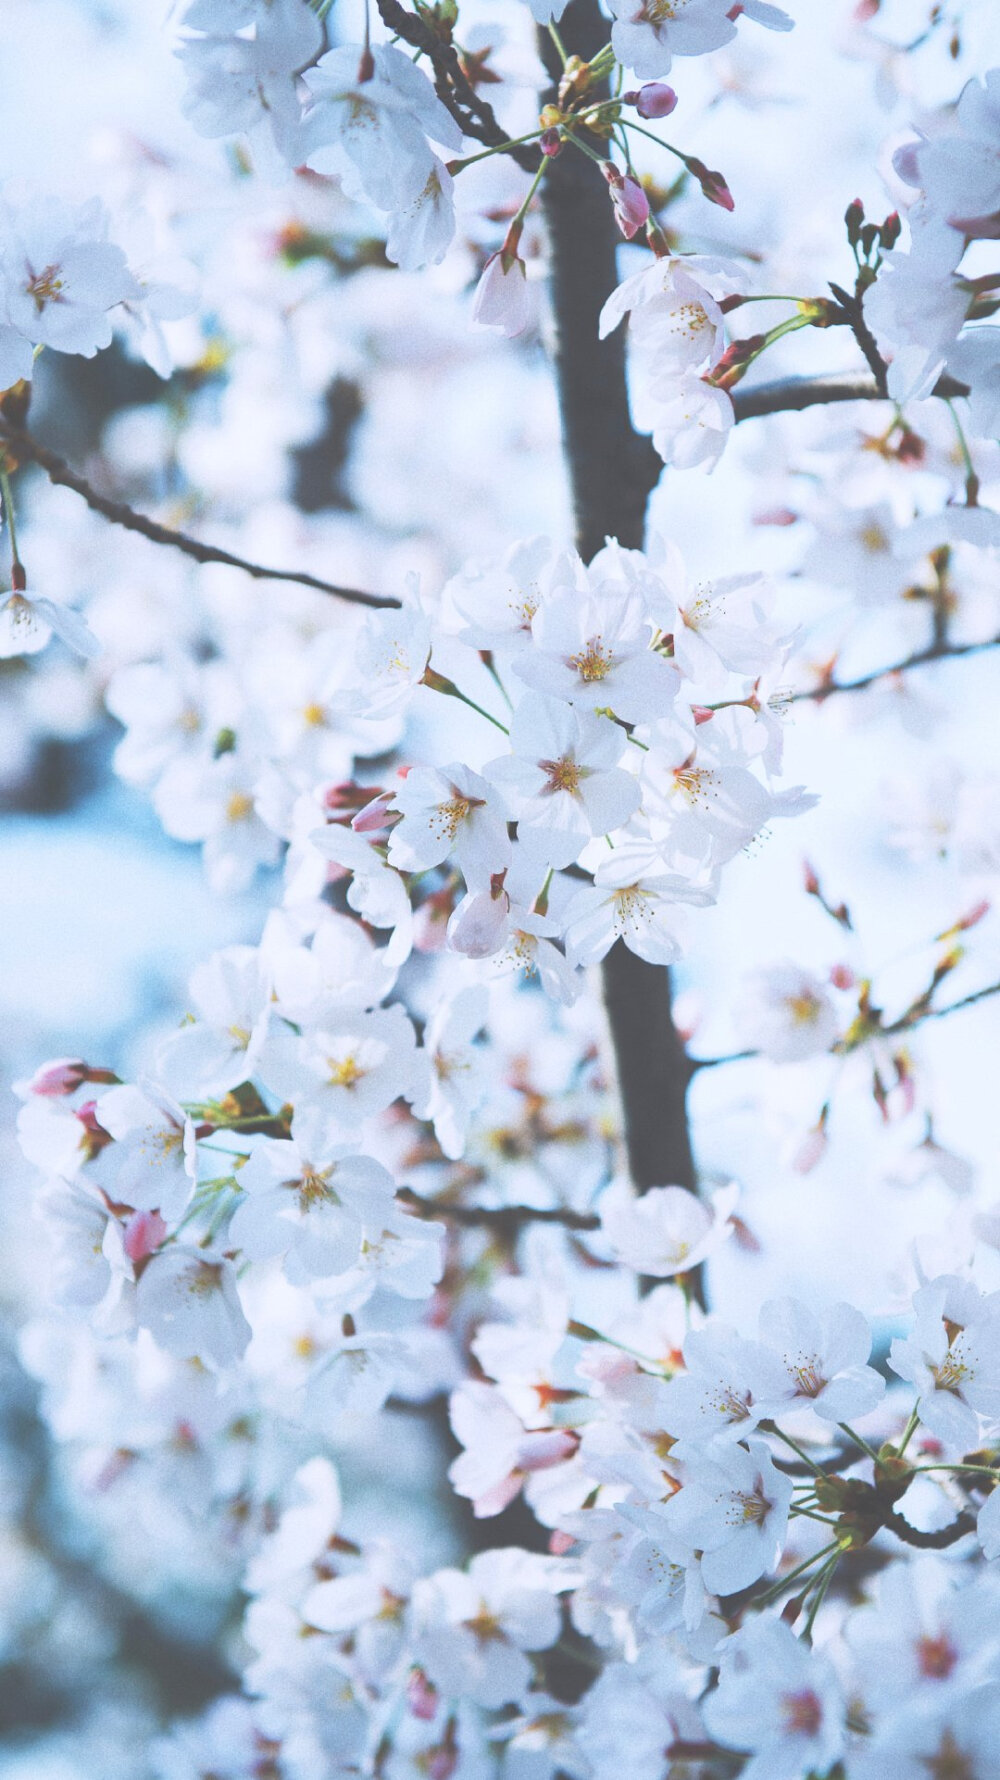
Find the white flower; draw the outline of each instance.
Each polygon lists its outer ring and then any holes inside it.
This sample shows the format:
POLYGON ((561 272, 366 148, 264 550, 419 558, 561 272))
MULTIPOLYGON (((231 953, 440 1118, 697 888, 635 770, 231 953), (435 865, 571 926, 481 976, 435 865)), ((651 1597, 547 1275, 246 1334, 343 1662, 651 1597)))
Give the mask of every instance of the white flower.
POLYGON ((478 282, 472 308, 472 320, 482 326, 500 328, 508 338, 515 338, 524 331, 531 318, 532 308, 528 294, 526 265, 519 255, 497 252, 488 259, 478 282))
POLYGON ((363 196, 380 209, 397 212, 420 200, 437 164, 427 138, 458 151, 463 136, 424 72, 393 44, 371 46, 372 74, 366 79, 361 48, 345 44, 328 52, 303 76, 311 98, 302 126, 303 159, 318 172, 340 174, 350 197, 363 196))
POLYGON ((267 4, 233 8, 230 16, 201 4, 189 7, 181 23, 208 33, 183 40, 176 52, 184 66, 190 86, 181 107, 196 130, 210 137, 253 131, 266 124, 271 130, 276 148, 290 161, 296 159, 300 111, 294 76, 323 47, 324 35, 319 18, 305 0, 267 0, 267 4))
POLYGON ((253 1077, 267 1030, 270 1007, 268 979, 261 955, 256 947, 232 946, 215 953, 193 971, 188 990, 199 1019, 188 1021, 164 1041, 157 1058, 157 1072, 164 1085, 181 1098, 192 1101, 217 1098, 253 1077))
POLYGON ((983 1297, 972 1283, 947 1274, 919 1288, 912 1299, 917 1321, 910 1335, 892 1341, 889 1362, 895 1372, 917 1390, 920 1419, 948 1448, 971 1449, 978 1442, 980 1413, 994 1423, 1000 1420, 1000 1293, 983 1297))
POLYGON ((615 1183, 604 1196, 600 1209, 602 1230, 617 1258, 639 1273, 661 1278, 693 1270, 731 1234, 730 1216, 739 1191, 734 1185, 714 1193, 709 1205, 688 1190, 677 1186, 655 1187, 637 1197, 622 1183, 615 1183))
POLYGON ((734 1007, 734 1018, 741 1041, 778 1063, 797 1061, 829 1052, 839 1034, 839 1020, 835 1009, 822 983, 809 972, 793 964, 779 964, 758 970, 744 979, 734 1007))
POLYGON ((727 392, 708 383, 697 372, 686 371, 676 380, 668 374, 651 382, 651 394, 655 398, 653 444, 664 462, 676 468, 685 469, 705 464, 711 469, 721 456, 735 420, 733 403, 727 392))
POLYGON ((577 590, 556 593, 539 608, 532 621, 533 649, 519 653, 512 663, 516 675, 534 689, 589 711, 610 710, 620 719, 639 723, 667 713, 675 695, 678 680, 668 662, 651 649, 651 627, 645 606, 640 596, 608 583, 595 586, 582 596, 577 590))
POLYGON ((502 1511, 515 1498, 529 1475, 563 1463, 577 1451, 577 1436, 565 1430, 528 1431, 496 1386, 467 1380, 451 1395, 449 1412, 452 1431, 465 1449, 449 1468, 449 1478, 457 1494, 470 1498, 476 1518, 490 1517, 502 1511))
POLYGON ((711 1454, 687 1450, 683 1488, 665 1505, 667 1522, 702 1552, 701 1566, 705 1586, 710 1592, 724 1596, 739 1592, 776 1567, 783 1548, 793 1490, 792 1481, 776 1469, 764 1442, 752 1439, 745 1445, 718 1445, 711 1454))
POLYGON ((167 768, 155 789, 153 803, 167 833, 178 840, 203 842, 202 855, 209 885, 216 894, 235 895, 248 888, 259 866, 275 864, 281 852, 281 840, 257 815, 255 796, 256 763, 249 754, 233 750, 215 758, 178 758, 167 768))
POLYGON ((572 898, 565 913, 567 954, 572 964, 590 964, 600 961, 619 938, 636 955, 651 963, 668 965, 680 955, 683 914, 679 902, 703 906, 714 900, 714 888, 668 873, 653 856, 650 847, 620 847, 597 867, 593 886, 581 888, 572 898))
POLYGON ((403 270, 414 271, 426 265, 437 265, 444 257, 455 233, 455 212, 452 176, 440 159, 433 155, 431 168, 420 194, 390 214, 386 243, 386 257, 403 270))
POLYGON ((444 768, 418 767, 412 769, 394 790, 392 806, 402 818, 391 832, 388 851, 389 864, 408 871, 423 871, 453 855, 470 888, 483 888, 510 863, 511 851, 505 822, 498 806, 498 794, 482 776, 458 762, 444 768))
POLYGON ((532 1667, 525 1652, 549 1648, 559 1636, 561 1621, 556 1594, 561 1584, 558 1561, 513 1548, 483 1552, 472 1558, 467 1572, 446 1568, 417 1583, 413 1598, 414 1654, 433 1684, 450 1697, 468 1696, 484 1707, 497 1707, 521 1699, 531 1679, 532 1667))
POLYGON ((615 54, 622 63, 643 78, 656 78, 669 72, 673 56, 701 55, 721 47, 737 34, 729 15, 732 11, 730 0, 640 0, 610 0, 615 21, 611 35, 615 54))
POLYGON ((667 1383, 662 1398, 664 1424, 676 1439, 705 1441, 715 1437, 742 1439, 755 1428, 761 1418, 771 1413, 768 1404, 783 1381, 779 1369, 757 1343, 743 1339, 727 1326, 713 1322, 688 1334, 683 1345, 684 1369, 667 1383))
POLYGON ((110 1088, 99 1104, 100 1123, 116 1141, 111 1157, 115 1198, 137 1210, 158 1211, 170 1221, 182 1214, 192 1196, 196 1172, 196 1149, 194 1127, 178 1103, 149 1083, 141 1088, 125 1085, 110 1088))
POLYGON ((100 653, 101 646, 84 620, 68 607, 33 592, 13 590, 0 592, 0 659, 36 653, 46 647, 54 633, 70 648, 84 658, 91 658, 100 653))
POLYGON ((819 1317, 798 1299, 788 1297, 768 1301, 761 1309, 758 1329, 761 1344, 773 1353, 785 1375, 766 1412, 776 1417, 784 1408, 810 1406, 824 1421, 841 1422, 866 1414, 879 1404, 885 1389, 884 1379, 867 1364, 871 1350, 871 1328, 862 1313, 846 1303, 836 1304, 819 1317))
POLYGON ((417 1116, 432 1120, 437 1138, 445 1155, 454 1160, 463 1154, 471 1117, 488 1092, 490 1070, 487 1050, 473 1043, 487 1021, 489 1006, 487 991, 477 986, 461 990, 455 997, 442 1003, 435 1011, 424 1034, 423 1049, 429 1061, 429 1091, 425 1100, 415 1104, 417 1116))
POLYGON ((524 698, 513 715, 510 730, 511 754, 487 763, 483 774, 507 793, 522 841, 528 835, 537 842, 547 864, 558 868, 573 862, 591 836, 605 834, 623 825, 639 806, 640 794, 637 779, 617 766, 627 746, 627 735, 614 722, 553 700, 524 698))
POLYGON ((0 231, 0 293, 8 322, 28 341, 65 352, 91 356, 111 343, 112 327, 109 312, 126 299, 141 298, 141 290, 130 273, 123 251, 106 239, 107 217, 96 200, 77 210, 56 199, 44 198, 5 213, 0 231))
POLYGON ((779 1620, 761 1615, 753 1618, 723 1646, 718 1688, 703 1701, 704 1720, 711 1736, 726 1747, 752 1752, 751 1760, 740 1770, 747 1780, 797 1780, 806 1773, 828 1773, 846 1744, 846 1705, 834 1668, 826 1656, 813 1650, 779 1620))
POLYGON ((391 1175, 380 1163, 347 1147, 313 1142, 307 1125, 302 1140, 295 1129, 291 1140, 258 1139, 237 1178, 242 1195, 229 1227, 229 1241, 253 1261, 283 1255, 285 1276, 295 1284, 346 1272, 359 1261, 366 1226, 392 1210, 395 1189, 391 1175))
POLYGON ((335 1142, 340 1132, 352 1132, 368 1118, 384 1111, 398 1096, 414 1097, 424 1091, 425 1061, 418 1056, 413 1025, 402 1007, 397 1004, 371 1012, 339 1011, 322 1030, 309 1030, 300 1037, 290 1032, 273 1032, 265 1045, 259 1063, 260 1078, 283 1101, 325 1122, 328 1134, 335 1142))
POLYGON ((151 1258, 143 1270, 135 1292, 139 1324, 148 1329, 159 1345, 179 1358, 199 1358, 226 1368, 241 1358, 252 1335, 241 1306, 232 1263, 221 1255, 180 1244, 163 1249, 151 1258))

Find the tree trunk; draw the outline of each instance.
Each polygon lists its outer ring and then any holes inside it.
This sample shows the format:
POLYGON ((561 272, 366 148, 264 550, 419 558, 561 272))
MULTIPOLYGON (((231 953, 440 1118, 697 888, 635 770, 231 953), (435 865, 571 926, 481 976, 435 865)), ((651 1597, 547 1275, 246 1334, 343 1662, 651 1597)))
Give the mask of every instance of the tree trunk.
MULTIPOLYGON (((649 441, 633 431, 627 398, 624 327, 600 342, 597 325, 602 306, 618 282, 616 251, 619 239, 607 188, 593 162, 567 145, 547 171, 542 187, 550 244, 556 368, 566 462, 571 483, 578 551, 589 562, 610 535, 631 549, 644 545, 646 506, 662 466, 649 441)), ((685 1105, 690 1069, 672 1018, 669 970, 645 963, 618 942, 603 964, 604 995, 615 1056, 629 1169, 639 1191, 661 1183, 697 1187, 685 1105)), ((607 40, 608 25, 595 0, 570 0, 559 27, 569 55, 591 58, 607 40)), ((540 31, 540 51, 555 84, 561 64, 547 32, 540 31)))

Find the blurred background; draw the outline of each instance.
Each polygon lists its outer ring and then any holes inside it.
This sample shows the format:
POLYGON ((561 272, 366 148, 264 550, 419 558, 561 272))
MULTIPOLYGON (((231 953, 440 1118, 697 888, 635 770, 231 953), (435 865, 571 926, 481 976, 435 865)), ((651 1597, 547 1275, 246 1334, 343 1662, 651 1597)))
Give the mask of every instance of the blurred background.
MULTIPOLYGON (((251 691, 283 633, 328 623, 323 596, 195 565, 106 524, 71 493, 28 471, 18 478, 22 553, 38 586, 83 607, 104 651, 85 665, 54 643, 40 656, 0 663, 0 1154, 0 1778, 106 1780, 158 1773, 150 1747, 161 1725, 228 1690, 246 1548, 231 1509, 243 1485, 202 1476, 175 1404, 164 1408, 152 1351, 128 1362, 50 1315, 44 1234, 32 1212, 33 1178, 14 1141, 12 1084, 50 1057, 80 1056, 132 1076, 183 1013, 189 970, 216 946, 257 940, 278 879, 266 865, 235 895, 210 889, 197 847, 168 838, 147 794, 114 773, 122 731, 103 704, 108 681, 133 662, 237 660, 251 691), (131 1367, 135 1417, 121 1426, 122 1370, 131 1367)), ((470 183, 458 246, 440 269, 412 276, 389 268, 371 218, 315 177, 273 184, 229 145, 202 142, 183 120, 168 16, 121 0, 4 0, 4 179, 10 189, 95 194, 191 272, 197 306, 165 329, 177 368, 161 380, 124 339, 92 361, 43 355, 30 414, 32 430, 104 490, 250 556, 389 591, 413 571, 434 589, 469 556, 498 556, 514 539, 569 529, 544 302, 544 242, 529 239, 537 324, 515 344, 470 326, 470 289, 519 195, 518 174, 489 160, 470 183)), ((817 810, 775 832, 731 868, 719 906, 699 917, 678 1012, 700 1056, 739 1048, 739 985, 752 969, 784 960, 872 976, 881 1003, 902 1008, 928 981, 938 936, 994 891, 1000 858, 995 662, 988 653, 788 715, 785 777, 820 794, 817 810), (850 933, 803 893, 803 858, 852 916, 850 933)), ((805 1173, 801 1150, 832 1087, 827 1059, 781 1068, 758 1062, 702 1071, 691 1094, 696 1149, 706 1180, 739 1178, 750 1240, 713 1264, 712 1295, 739 1322, 776 1288, 846 1293, 889 1327, 923 1236, 962 1249, 973 1219, 1000 1199, 993 1001, 922 1029, 913 1046, 921 1106, 882 1118, 860 1067, 837 1078, 827 1152, 805 1173), (925 1144, 929 1104, 939 1156, 925 1144)), ((759 33, 683 69, 684 146, 724 169, 737 201, 732 218, 682 190, 670 212, 682 248, 749 254, 769 288, 812 294, 846 272, 842 211, 857 194, 878 217, 898 199, 887 153, 913 115, 958 94, 967 68, 986 65, 992 5, 965 6, 957 55, 948 15, 909 58, 896 53, 929 23, 923 0, 887 5, 870 32, 841 0, 800 12, 792 37, 759 33)), ((881 505, 901 524, 941 506, 960 474, 946 421, 927 404, 910 418, 929 443, 921 465, 858 448, 886 419, 854 408, 748 423, 713 476, 667 474, 654 499, 652 525, 678 542, 696 576, 763 568, 775 574, 781 613, 799 627, 800 679, 838 652, 844 675, 896 660, 928 639, 930 610, 911 596, 912 562, 873 566, 854 545, 881 505)), ((451 1550, 436 1435, 412 1421, 394 1437, 391 1475, 359 1437, 341 1455, 362 1513, 382 1525, 427 1499, 416 1537, 428 1564, 451 1550)), ((512 0, 462 2, 473 29, 491 34, 530 114, 535 65, 527 12, 512 0)), ((956 640, 997 631, 996 564, 961 544, 954 554, 956 640)), ((948 986, 950 999, 1000 978, 1000 922, 987 914, 948 986)), ((853 363, 841 338, 809 336, 809 369, 853 363)), ((802 367, 800 335, 769 358, 769 375, 802 367)), ((987 501, 1000 469, 992 446, 977 459, 987 501)), ((470 729, 462 757, 473 762, 490 744, 470 729)), ((329 29, 354 29, 349 6, 329 29)))

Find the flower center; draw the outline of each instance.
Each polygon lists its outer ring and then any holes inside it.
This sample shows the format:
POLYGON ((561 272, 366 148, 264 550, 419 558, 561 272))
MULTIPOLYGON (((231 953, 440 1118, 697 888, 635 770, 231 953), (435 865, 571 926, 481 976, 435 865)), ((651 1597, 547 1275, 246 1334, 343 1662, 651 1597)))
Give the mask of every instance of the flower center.
POLYGON ((457 792, 450 800, 436 806, 431 818, 431 827, 439 834, 445 835, 452 841, 455 837, 459 826, 469 818, 475 809, 484 807, 484 800, 467 797, 457 792))
POLYGON ((568 665, 576 671, 585 683, 601 682, 605 679, 614 666, 614 655, 612 651, 605 648, 602 637, 596 636, 587 640, 585 647, 576 654, 568 658, 568 665))
POLYGON ((40 314, 50 302, 61 301, 64 287, 63 280, 59 277, 60 267, 56 265, 50 265, 38 273, 31 273, 26 284, 26 292, 33 300, 40 314))
POLYGON ((229 822, 235 823, 247 820, 254 813, 254 803, 252 797, 243 792, 235 792, 230 797, 226 806, 226 817, 229 822))
POLYGON ((935 1637, 928 1635, 921 1637, 917 1642, 917 1660, 921 1674, 930 1679, 947 1679, 955 1667, 958 1660, 958 1653, 946 1634, 942 1633, 935 1637))
POLYGON ((558 760, 542 760, 537 764, 546 775, 547 783, 542 795, 553 795, 558 792, 564 792, 578 796, 582 770, 572 756, 568 755, 558 760))
POLYGON ((366 1073, 354 1053, 349 1053, 341 1059, 327 1058, 329 1072, 328 1081, 329 1085, 351 1089, 363 1078, 366 1073))
POLYGON ((782 1695, 781 1700, 784 1727, 789 1734, 813 1737, 819 1732, 823 1719, 823 1710, 821 1701, 812 1689, 805 1689, 800 1692, 782 1695))

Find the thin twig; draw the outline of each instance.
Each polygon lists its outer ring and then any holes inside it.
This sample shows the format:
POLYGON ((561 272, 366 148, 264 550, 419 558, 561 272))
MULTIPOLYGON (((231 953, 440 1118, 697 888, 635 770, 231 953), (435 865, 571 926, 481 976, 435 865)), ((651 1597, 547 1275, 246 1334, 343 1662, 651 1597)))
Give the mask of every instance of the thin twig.
POLYGON ((953 658, 958 658, 1000 647, 1000 633, 989 638, 967 643, 934 642, 925 649, 848 681, 833 681, 823 682, 815 688, 799 690, 788 695, 786 702, 822 702, 835 694, 863 690, 882 680, 918 667, 953 658))
POLYGON ((196 539, 183 532, 163 525, 120 501, 103 495, 58 455, 27 432, 0 419, 0 439, 20 461, 30 461, 42 469, 53 484, 67 487, 80 496, 91 509, 123 528, 143 536, 152 542, 176 549, 199 563, 218 563, 237 568, 256 579, 294 582, 353 603, 376 609, 401 607, 402 601, 396 597, 380 595, 328 582, 307 572, 273 568, 250 561, 219 547, 196 539))
POLYGON ((563 1207, 543 1208, 521 1205, 493 1208, 471 1205, 465 1205, 421 1195, 404 1186, 397 1191, 397 1197, 407 1209, 423 1219, 440 1219, 466 1227, 480 1227, 491 1228, 502 1234, 530 1223, 556 1224, 572 1230, 594 1231, 600 1228, 600 1219, 596 1214, 579 1212, 563 1207))
MULTIPOLYGON (((812 406, 852 401, 886 399, 881 395, 874 378, 849 372, 816 377, 792 377, 733 392, 736 423, 785 411, 802 411, 812 406)), ((941 376, 931 393, 943 399, 967 395, 968 387, 949 376, 941 376)))
POLYGON ((527 171, 538 167, 539 152, 511 142, 489 103, 480 97, 466 73, 456 46, 430 23, 427 17, 408 11, 396 0, 377 0, 379 14, 390 31, 427 56, 434 73, 434 86, 439 98, 464 133, 488 146, 504 150, 527 171))

